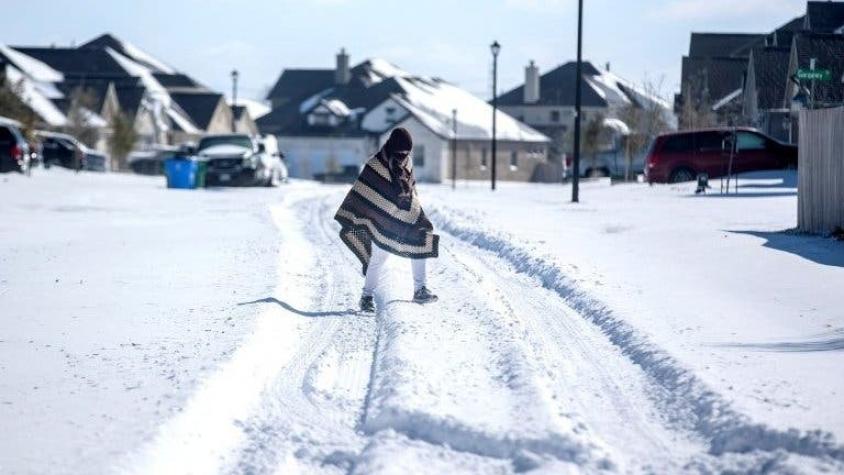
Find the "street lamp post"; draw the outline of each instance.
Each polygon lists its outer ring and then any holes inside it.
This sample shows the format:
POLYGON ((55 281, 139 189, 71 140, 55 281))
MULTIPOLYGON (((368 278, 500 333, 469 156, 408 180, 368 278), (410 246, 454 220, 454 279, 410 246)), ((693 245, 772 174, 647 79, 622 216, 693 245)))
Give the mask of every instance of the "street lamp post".
POLYGON ((493 95, 492 99, 493 107, 492 128, 491 159, 491 189, 495 191, 496 187, 497 142, 496 118, 497 114, 497 58, 501 48, 501 45, 495 40, 490 47, 493 57, 493 95))
POLYGON ((232 132, 236 132, 236 120, 234 111, 237 104, 237 83, 239 74, 237 70, 235 69, 231 71, 232 85, 232 122, 231 124, 232 132))
POLYGON ((578 23, 577 46, 577 55, 575 87, 575 112, 574 135, 573 165, 572 178, 572 202, 579 202, 580 149, 581 111, 581 93, 582 71, 582 20, 583 0, 578 0, 578 23))
POLYGON ((452 112, 453 134, 452 147, 452 190, 456 189, 457 160, 457 109, 453 109, 452 112))

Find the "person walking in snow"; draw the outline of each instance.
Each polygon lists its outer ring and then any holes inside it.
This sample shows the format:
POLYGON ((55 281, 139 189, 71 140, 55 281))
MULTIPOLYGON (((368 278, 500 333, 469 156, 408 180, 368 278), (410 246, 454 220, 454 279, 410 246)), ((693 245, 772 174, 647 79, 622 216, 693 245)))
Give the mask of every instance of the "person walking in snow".
POLYGON ((433 226, 422 210, 416 190, 410 155, 412 148, 412 137, 406 129, 400 127, 393 130, 381 149, 367 163, 334 217, 341 225, 340 238, 360 260, 365 280, 360 305, 361 312, 374 312, 373 295, 385 261, 390 254, 411 258, 414 287, 413 301, 419 303, 429 303, 437 300, 437 296, 431 293, 426 285, 426 258, 438 257, 439 236, 433 233, 433 226))

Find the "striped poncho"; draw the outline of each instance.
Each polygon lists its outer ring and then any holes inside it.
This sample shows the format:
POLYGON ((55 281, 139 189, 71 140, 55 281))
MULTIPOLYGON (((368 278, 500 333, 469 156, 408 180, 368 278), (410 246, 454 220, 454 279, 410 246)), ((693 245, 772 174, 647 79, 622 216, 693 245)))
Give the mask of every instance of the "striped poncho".
POLYGON ((415 188, 415 183, 409 163, 403 173, 409 176, 409 193, 404 193, 398 175, 390 172, 388 158, 383 150, 371 158, 367 163, 334 217, 341 225, 340 237, 343 241, 362 263, 362 271, 365 276, 370 259, 373 244, 391 253, 408 258, 424 258, 437 257, 439 236, 433 233, 433 227, 422 210, 415 188))

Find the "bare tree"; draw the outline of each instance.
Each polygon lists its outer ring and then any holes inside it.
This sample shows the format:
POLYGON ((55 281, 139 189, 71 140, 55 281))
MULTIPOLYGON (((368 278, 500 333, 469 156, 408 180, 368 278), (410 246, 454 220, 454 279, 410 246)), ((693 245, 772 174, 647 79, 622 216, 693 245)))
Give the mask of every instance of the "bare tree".
POLYGON ((26 116, 28 107, 21 99, 23 92, 23 82, 12 83, 3 76, 0 76, 0 115, 20 121, 26 116))
POLYGON ((35 132, 38 121, 38 117, 35 113, 24 101, 23 81, 12 84, 0 74, 0 116, 7 117, 16 120, 21 123, 21 131, 28 142, 33 143, 35 139, 35 132))
POLYGON ((96 93, 92 90, 79 87, 73 90, 69 96, 70 102, 67 113, 67 123, 65 131, 76 138, 87 146, 94 148, 99 137, 100 130, 93 125, 92 116, 94 110, 96 109, 97 99, 96 93))
POLYGON ((598 113, 588 120, 582 132, 583 153, 590 158, 590 169, 593 176, 597 171, 597 155, 602 144, 605 115, 598 113))
POLYGON ((122 112, 117 112, 112 116, 111 125, 112 132, 108 140, 108 144, 111 156, 119 170, 126 170, 128 166, 126 159, 128 155, 132 150, 138 138, 138 135, 131 118, 122 112))
MULTIPOLYGON (((645 149, 657 135, 668 130, 669 126, 666 116, 666 110, 663 105, 653 100, 643 99, 639 104, 633 103, 627 104, 618 111, 619 119, 625 123, 630 130, 624 141, 625 163, 625 181, 629 181, 634 158, 645 151, 645 149)), ((642 91, 646 97, 661 97, 662 80, 656 83, 647 79, 643 82, 642 91)))
POLYGON ((713 104, 709 92, 708 88, 703 80, 699 77, 692 77, 682 91, 682 100, 679 124, 682 130, 710 127, 717 125, 718 119, 712 108, 713 104))

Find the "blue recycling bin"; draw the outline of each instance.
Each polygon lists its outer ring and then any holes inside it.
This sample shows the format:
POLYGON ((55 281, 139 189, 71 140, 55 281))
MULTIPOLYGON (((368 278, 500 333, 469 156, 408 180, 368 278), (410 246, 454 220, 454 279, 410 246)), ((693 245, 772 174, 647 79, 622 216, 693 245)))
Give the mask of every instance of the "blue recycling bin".
POLYGON ((164 165, 168 188, 189 189, 195 189, 197 183, 198 165, 197 161, 178 157, 176 157, 165 160, 164 165))

